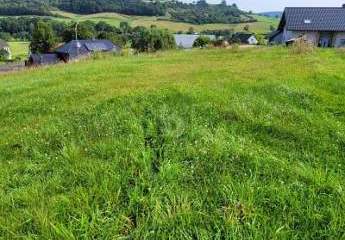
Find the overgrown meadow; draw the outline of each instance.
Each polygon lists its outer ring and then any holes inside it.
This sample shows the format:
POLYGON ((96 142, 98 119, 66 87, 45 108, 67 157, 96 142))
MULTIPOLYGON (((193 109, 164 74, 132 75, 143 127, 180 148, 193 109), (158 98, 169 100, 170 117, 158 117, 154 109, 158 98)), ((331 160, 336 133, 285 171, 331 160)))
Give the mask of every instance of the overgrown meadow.
POLYGON ((285 48, 259 48, 259 49, 175 51, 137 56, 104 56, 71 64, 29 70, 0 76, 0 239, 344 239, 345 232, 345 54, 336 50, 318 50, 309 54, 293 54, 285 48))

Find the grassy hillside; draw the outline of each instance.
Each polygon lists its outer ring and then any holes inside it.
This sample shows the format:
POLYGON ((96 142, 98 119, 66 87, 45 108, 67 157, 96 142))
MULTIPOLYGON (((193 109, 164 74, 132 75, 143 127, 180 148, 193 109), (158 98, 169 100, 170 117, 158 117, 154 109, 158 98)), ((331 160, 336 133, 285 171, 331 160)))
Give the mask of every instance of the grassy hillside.
POLYGON ((278 19, 261 16, 254 16, 259 21, 252 23, 230 24, 206 24, 198 25, 186 23, 179 22, 175 22, 159 17, 130 16, 114 13, 104 13, 85 15, 81 15, 60 11, 55 11, 52 13, 65 17, 59 19, 65 21, 77 20, 82 21, 89 20, 97 22, 104 21, 110 24, 117 26, 123 21, 127 21, 133 26, 142 26, 149 27, 152 25, 156 25, 161 28, 166 28, 170 30, 175 32, 180 31, 188 31, 191 26, 198 32, 205 30, 222 29, 233 29, 236 31, 243 31, 244 26, 248 24, 250 27, 250 31, 258 33, 265 33, 270 32, 270 25, 277 26, 278 22, 278 19))
POLYGON ((26 59, 28 55, 29 51, 29 43, 27 42, 9 42, 9 45, 12 53, 12 57, 15 58, 26 59))
POLYGON ((291 55, 287 49, 273 48, 240 50, 209 50, 177 51, 130 57, 108 57, 71 64, 31 70, 0 76, 0 215, 0 239, 60 239, 241 239, 343 239, 345 235, 345 164, 345 92, 344 53, 323 49, 309 55, 291 55))

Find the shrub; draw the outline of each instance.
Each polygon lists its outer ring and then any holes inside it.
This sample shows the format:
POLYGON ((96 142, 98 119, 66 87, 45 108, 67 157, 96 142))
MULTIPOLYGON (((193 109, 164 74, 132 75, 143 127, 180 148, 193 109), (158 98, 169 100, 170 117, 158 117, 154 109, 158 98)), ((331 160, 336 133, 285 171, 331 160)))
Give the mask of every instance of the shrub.
POLYGON ((98 36, 99 39, 105 39, 109 40, 114 44, 122 48, 123 47, 126 45, 127 41, 126 42, 126 37, 124 35, 115 33, 113 32, 101 32, 98 36))
POLYGON ((5 49, 0 49, 0 61, 3 61, 11 59, 11 52, 5 49))
POLYGON ((248 24, 244 26, 243 30, 247 32, 249 32, 250 28, 250 26, 248 24))
POLYGON ((13 38, 10 33, 6 32, 0 32, 0 39, 4 40, 5 41, 9 41, 13 40, 13 38))
POLYGON ((211 42, 210 38, 203 36, 201 36, 197 38, 193 44, 193 47, 197 47, 202 48, 207 47, 207 45, 211 42))
POLYGON ((256 38, 258 42, 258 45, 267 45, 267 41, 264 37, 263 35, 259 34, 258 35, 257 33, 256 38))
POLYGON ((163 30, 155 28, 148 29, 144 28, 139 28, 137 32, 133 33, 132 38, 132 47, 139 52, 154 52, 159 50, 163 50, 176 48, 176 45, 174 37, 168 30, 163 30))
POLYGON ((212 41, 214 47, 222 48, 226 48, 230 46, 229 42, 223 39, 218 39, 214 41, 212 41))

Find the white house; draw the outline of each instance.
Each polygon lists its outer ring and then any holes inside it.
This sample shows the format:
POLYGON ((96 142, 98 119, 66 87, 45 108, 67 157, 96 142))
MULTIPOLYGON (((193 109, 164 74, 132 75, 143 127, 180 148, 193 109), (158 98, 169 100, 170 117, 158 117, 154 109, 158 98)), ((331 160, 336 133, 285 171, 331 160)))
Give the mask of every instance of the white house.
POLYGON ((238 32, 237 34, 236 32, 232 38, 235 42, 238 42, 243 44, 256 45, 258 44, 258 41, 256 37, 253 33, 242 32, 238 32))

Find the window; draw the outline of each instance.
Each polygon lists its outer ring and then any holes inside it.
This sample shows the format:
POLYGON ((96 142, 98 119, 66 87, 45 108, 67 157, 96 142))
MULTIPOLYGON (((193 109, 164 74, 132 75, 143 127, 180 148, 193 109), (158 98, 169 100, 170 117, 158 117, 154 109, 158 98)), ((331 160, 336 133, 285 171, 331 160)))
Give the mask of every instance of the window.
POLYGON ((310 24, 311 22, 311 20, 309 19, 305 19, 304 22, 306 24, 310 24))

